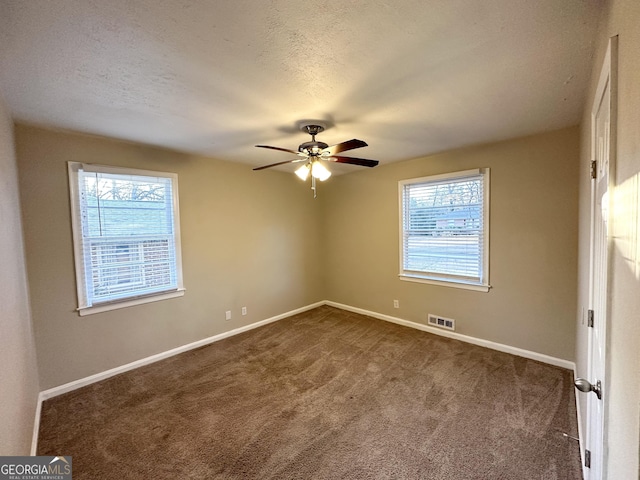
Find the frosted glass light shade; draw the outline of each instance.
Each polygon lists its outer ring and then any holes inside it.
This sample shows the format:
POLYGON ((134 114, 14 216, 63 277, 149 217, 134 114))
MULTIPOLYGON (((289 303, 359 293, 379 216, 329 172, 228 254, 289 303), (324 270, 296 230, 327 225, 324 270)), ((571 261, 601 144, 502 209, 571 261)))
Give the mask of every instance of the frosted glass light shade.
POLYGON ((306 164, 299 167, 296 171, 295 169, 295 173, 301 180, 305 181, 308 177, 310 170, 309 166, 306 164))
POLYGON ((321 181, 325 181, 331 176, 331 172, 318 161, 314 161, 312 165, 311 172, 314 177, 321 181))

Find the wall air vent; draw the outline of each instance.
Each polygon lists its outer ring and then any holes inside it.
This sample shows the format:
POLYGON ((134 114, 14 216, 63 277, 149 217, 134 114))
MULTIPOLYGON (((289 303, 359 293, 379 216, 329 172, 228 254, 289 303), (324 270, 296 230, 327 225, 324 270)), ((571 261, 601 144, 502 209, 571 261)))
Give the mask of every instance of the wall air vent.
POLYGON ((441 317, 436 315, 428 314, 428 324, 436 327, 443 328, 451 330, 455 330, 455 321, 452 319, 441 317))

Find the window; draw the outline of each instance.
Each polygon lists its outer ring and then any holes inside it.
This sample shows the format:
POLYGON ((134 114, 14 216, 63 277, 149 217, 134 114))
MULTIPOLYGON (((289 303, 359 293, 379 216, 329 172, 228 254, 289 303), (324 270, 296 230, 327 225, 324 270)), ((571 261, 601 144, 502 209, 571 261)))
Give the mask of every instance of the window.
POLYGON ((79 313, 83 315, 183 295, 180 243, 177 174, 135 170, 69 162, 70 192, 79 313))
POLYGON ((399 181, 401 235, 400 242, 400 279, 444 285, 483 291, 489 291, 488 275, 489 189, 489 169, 481 169, 399 181))

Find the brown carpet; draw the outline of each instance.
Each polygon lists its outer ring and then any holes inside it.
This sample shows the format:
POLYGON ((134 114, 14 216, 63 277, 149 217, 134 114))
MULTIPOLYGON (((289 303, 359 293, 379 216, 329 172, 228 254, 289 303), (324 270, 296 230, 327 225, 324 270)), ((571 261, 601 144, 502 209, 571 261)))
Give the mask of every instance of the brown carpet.
POLYGON ((564 438, 562 432, 575 436, 577 430, 571 371, 562 369, 325 306, 109 379, 43 402, 38 455, 72 455, 74 480, 93 479, 512 479, 581 479, 578 443, 564 438))

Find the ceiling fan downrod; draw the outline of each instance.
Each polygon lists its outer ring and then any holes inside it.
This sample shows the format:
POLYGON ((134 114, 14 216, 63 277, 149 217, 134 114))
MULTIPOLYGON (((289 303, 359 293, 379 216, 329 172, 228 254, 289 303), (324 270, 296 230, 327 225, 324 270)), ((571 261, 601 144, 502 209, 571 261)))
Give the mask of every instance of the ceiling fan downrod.
POLYGON ((314 124, 309 124, 301 126, 301 130, 305 132, 312 136, 312 141, 303 143, 299 146, 298 150, 303 153, 315 157, 319 156, 324 149, 328 148, 328 144, 324 143, 325 142, 316 141, 315 136, 325 130, 325 126, 314 124))

